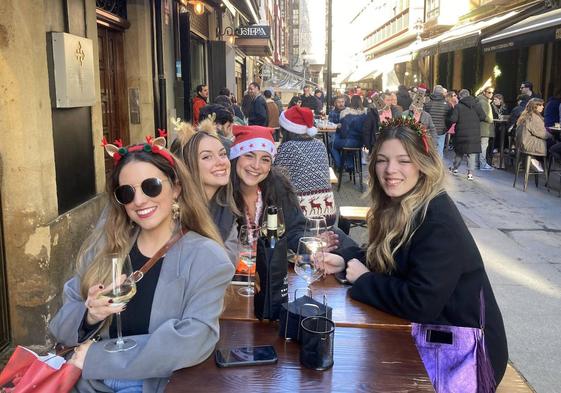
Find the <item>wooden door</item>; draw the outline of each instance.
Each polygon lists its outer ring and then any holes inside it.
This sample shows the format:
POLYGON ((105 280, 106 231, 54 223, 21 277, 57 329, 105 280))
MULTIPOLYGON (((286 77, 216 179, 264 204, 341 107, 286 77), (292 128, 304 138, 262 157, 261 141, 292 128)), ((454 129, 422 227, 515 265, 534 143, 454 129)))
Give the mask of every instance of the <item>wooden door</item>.
MULTIPOLYGON (((98 24, 99 62, 102 113, 103 135, 110 144, 117 139, 121 139, 124 145, 129 144, 129 137, 127 107, 126 80, 124 60, 124 33, 98 24)), ((106 155, 105 164, 106 175, 112 168, 112 159, 106 155)))

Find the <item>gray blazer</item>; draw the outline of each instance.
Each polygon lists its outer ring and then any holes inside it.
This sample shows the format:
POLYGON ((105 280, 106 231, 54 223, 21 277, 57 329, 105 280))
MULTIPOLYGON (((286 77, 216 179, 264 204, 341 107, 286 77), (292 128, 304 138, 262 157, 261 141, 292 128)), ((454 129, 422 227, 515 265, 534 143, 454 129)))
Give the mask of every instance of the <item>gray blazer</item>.
MULTIPOLYGON (((190 231, 172 247, 164 258, 153 301, 148 334, 133 336, 138 345, 129 351, 118 353, 108 353, 104 351, 104 340, 91 345, 86 356, 81 379, 75 389, 80 392, 112 392, 99 379, 143 379, 143 392, 163 392, 173 371, 200 363, 211 354, 219 338, 219 317, 222 311, 225 290, 234 273, 234 268, 223 248, 213 241, 194 232, 190 231)), ((75 276, 64 285, 63 305, 51 322, 49 328, 57 341, 66 345, 77 345, 78 330, 82 322, 86 308, 79 290, 79 276, 75 276)), ((102 330, 102 337, 108 338, 108 328, 102 330)))

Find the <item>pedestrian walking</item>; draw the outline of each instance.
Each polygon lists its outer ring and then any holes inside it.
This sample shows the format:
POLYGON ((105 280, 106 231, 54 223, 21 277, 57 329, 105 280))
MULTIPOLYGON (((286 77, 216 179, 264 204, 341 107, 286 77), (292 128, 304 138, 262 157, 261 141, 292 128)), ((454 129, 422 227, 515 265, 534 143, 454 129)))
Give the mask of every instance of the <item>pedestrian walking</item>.
POLYGON ((490 156, 492 162, 492 154, 489 153, 489 140, 495 137, 495 129, 493 119, 493 114, 491 106, 491 102, 494 92, 494 88, 488 85, 478 97, 478 101, 482 109, 485 114, 485 118, 480 122, 481 144, 481 152, 479 158, 479 169, 483 171, 489 171, 494 169, 488 162, 488 157, 490 156))
POLYGON ((448 129, 446 122, 447 116, 448 118, 453 107, 445 100, 444 89, 441 85, 436 85, 433 90, 433 92, 430 96, 429 102, 425 104, 424 109, 431 117, 435 127, 436 133, 436 138, 435 142, 437 147, 437 151, 441 158, 443 157, 444 146, 448 129))
POLYGON ((462 89, 459 93, 459 102, 454 108, 449 119, 449 124, 455 123, 454 145, 455 155, 453 166, 449 168, 453 175, 458 174, 458 169, 463 159, 464 155, 467 156, 468 165, 467 180, 473 180, 476 164, 477 154, 481 152, 481 139, 480 122, 487 117, 478 102, 470 93, 468 89, 462 89))

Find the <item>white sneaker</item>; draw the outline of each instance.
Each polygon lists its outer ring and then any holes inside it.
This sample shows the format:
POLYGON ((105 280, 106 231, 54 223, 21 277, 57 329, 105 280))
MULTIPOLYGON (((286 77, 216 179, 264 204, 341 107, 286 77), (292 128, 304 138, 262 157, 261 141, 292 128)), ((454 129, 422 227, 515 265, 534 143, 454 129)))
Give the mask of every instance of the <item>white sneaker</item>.
POLYGON ((537 159, 531 158, 531 163, 532 165, 536 171, 541 173, 545 171, 544 170, 541 164, 537 159))
POLYGON ((480 167, 480 170, 485 171, 490 171, 494 170, 494 168, 488 164, 484 164, 486 165, 480 167))
POLYGON ((467 176, 467 180, 473 181, 474 179, 474 177, 472 173, 468 173, 467 176))

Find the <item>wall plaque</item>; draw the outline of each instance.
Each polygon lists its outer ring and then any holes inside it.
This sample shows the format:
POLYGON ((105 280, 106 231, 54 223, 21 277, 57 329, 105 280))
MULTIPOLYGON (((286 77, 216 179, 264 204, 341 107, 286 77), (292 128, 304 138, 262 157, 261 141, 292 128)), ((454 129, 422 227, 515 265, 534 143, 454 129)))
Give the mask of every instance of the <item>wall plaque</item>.
POLYGON ((65 108, 91 106, 96 102, 94 75, 93 45, 92 40, 82 37, 66 33, 57 33, 53 32, 51 35, 53 56, 55 96, 55 107, 60 108, 65 108))

